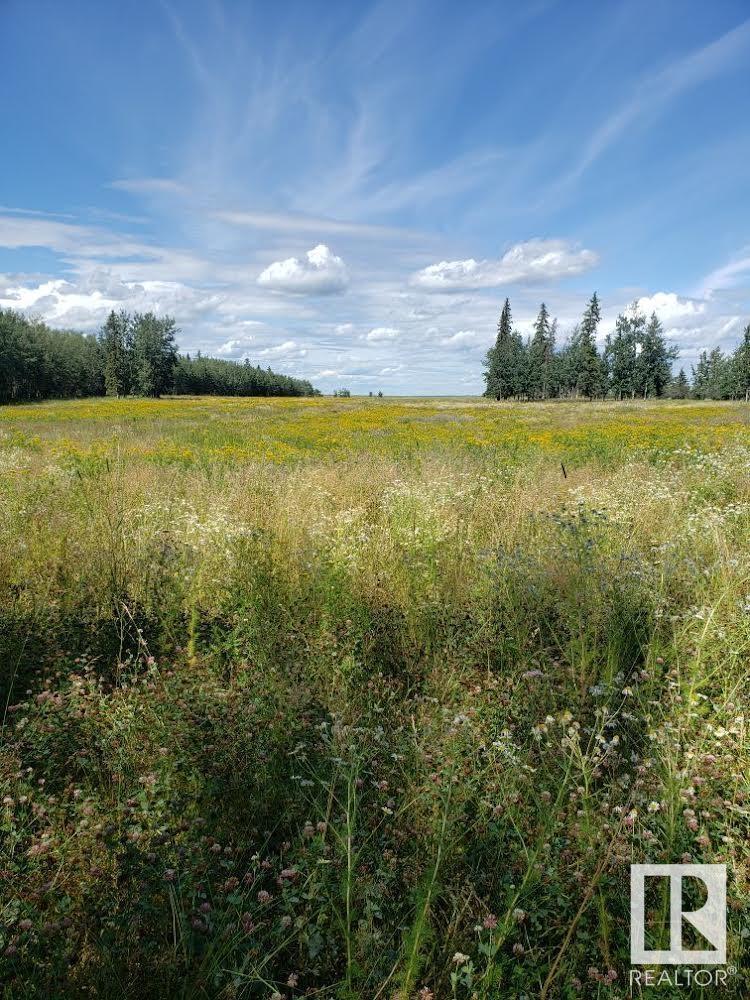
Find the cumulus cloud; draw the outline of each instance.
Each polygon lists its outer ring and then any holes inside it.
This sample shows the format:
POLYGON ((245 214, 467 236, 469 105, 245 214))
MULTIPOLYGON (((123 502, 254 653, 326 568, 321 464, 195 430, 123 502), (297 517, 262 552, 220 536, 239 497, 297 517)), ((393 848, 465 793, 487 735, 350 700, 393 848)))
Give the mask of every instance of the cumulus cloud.
POLYGON ((370 330, 366 335, 364 339, 371 343, 392 341, 398 338, 400 332, 398 329, 389 327, 377 327, 370 330))
POLYGON ((307 352, 306 348, 302 347, 294 340, 288 340, 283 343, 262 349, 258 353, 258 357, 269 358, 285 358, 296 357, 300 358, 306 356, 307 352))
POLYGON ((706 312, 706 303, 695 299, 683 297, 671 292, 658 292, 650 296, 645 296, 638 299, 639 310, 647 315, 655 312, 664 325, 686 325, 706 312))
POLYGON ((594 267, 598 262, 598 255, 590 250, 579 248, 563 240, 533 239, 513 246, 498 260, 478 260, 472 259, 440 262, 424 268, 412 276, 411 284, 426 291, 454 291, 495 287, 506 284, 529 283, 567 277, 582 273, 594 267))
POLYGON ((216 348, 217 355, 224 357, 236 359, 245 355, 254 343, 254 338, 250 335, 228 340, 216 348))
POLYGON ((221 300, 221 295, 175 282, 149 280, 140 282, 125 281, 106 269, 100 268, 82 274, 74 281, 55 279, 6 285, 0 293, 0 307, 8 307, 39 316, 54 327, 78 327, 88 331, 100 325, 112 309, 145 312, 167 313, 177 316, 182 324, 216 309, 221 300))
POLYGON ((258 284, 271 290, 301 294, 326 294, 344 291, 348 284, 348 275, 343 259, 335 255, 325 244, 320 244, 308 251, 304 259, 293 257, 274 262, 261 272, 257 280, 258 284))
POLYGON ((485 343, 489 339, 487 334, 482 334, 473 330, 461 330, 452 335, 442 338, 440 342, 442 346, 458 349, 469 349, 474 347, 481 343, 485 343))

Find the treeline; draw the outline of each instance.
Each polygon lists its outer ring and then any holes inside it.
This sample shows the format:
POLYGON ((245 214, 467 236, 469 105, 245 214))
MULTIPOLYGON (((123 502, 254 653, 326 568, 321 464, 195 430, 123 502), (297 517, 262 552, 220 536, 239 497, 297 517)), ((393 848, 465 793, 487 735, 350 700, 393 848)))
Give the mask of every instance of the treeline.
POLYGON ((496 399, 605 398, 625 399, 654 397, 736 399, 750 397, 750 323, 745 329, 742 341, 732 354, 724 354, 719 348, 702 353, 690 379, 682 368, 675 376, 671 367, 678 355, 678 348, 667 343, 661 323, 654 312, 649 319, 635 307, 617 317, 614 333, 607 336, 603 351, 599 351, 596 341, 601 315, 599 299, 595 293, 587 305, 582 318, 562 345, 558 346, 557 320, 551 320, 546 305, 542 304, 531 335, 525 341, 513 326, 510 304, 507 298, 498 323, 496 340, 485 359, 485 396, 496 399))
POLYGON ((104 395, 104 381, 101 351, 95 338, 77 332, 52 330, 43 323, 28 320, 21 314, 11 310, 0 310, 0 403, 39 400, 49 398, 65 398, 104 395))
POLYGON ((308 396, 318 394, 309 382, 250 365, 212 358, 179 356, 174 339, 178 331, 172 318, 145 314, 111 313, 97 335, 88 335, 74 331, 59 331, 15 311, 0 309, 0 403, 109 395, 157 397, 166 393, 278 396, 308 396))
POLYGON ((228 360, 203 357, 199 351, 193 359, 188 355, 179 357, 174 372, 174 392, 178 394, 195 395, 252 396, 307 396, 320 395, 319 390, 314 389, 309 381, 275 373, 269 368, 254 367, 247 359, 241 364, 228 360))

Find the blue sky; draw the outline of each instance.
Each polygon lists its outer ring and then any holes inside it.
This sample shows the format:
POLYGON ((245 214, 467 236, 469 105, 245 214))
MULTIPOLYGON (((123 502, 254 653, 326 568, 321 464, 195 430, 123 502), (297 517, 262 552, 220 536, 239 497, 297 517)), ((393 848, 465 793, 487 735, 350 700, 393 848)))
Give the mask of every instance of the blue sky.
POLYGON ((657 311, 688 367, 701 348, 735 343, 750 315, 750 14, 746 0, 469 2, 232 2, 225 0, 138 2, 3 0, 0 4, 0 85, 3 96, 3 154, 0 158, 0 304, 40 315, 55 326, 95 330, 111 308, 154 309, 177 317, 181 348, 254 361, 310 378, 325 391, 345 384, 355 392, 469 393, 482 391, 481 363, 506 294, 524 333, 543 299, 566 334, 595 288, 603 302, 602 336, 633 300, 657 311))

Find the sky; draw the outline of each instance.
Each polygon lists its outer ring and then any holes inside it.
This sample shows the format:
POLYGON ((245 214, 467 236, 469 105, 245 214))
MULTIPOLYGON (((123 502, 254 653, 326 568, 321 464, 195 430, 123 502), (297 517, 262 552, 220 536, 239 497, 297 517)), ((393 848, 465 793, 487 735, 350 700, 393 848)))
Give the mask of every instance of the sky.
POLYGON ((750 12, 747 0, 524 0, 449 0, 239 2, 235 0, 73 0, 0 0, 0 83, 3 147, 0 157, 0 305, 39 316, 53 326, 95 332, 111 309, 166 312, 178 322, 180 350, 250 361, 310 380, 326 393, 343 386, 355 393, 468 394, 482 392, 482 357, 494 340, 498 313, 508 295, 517 327, 527 335, 541 301, 546 302, 564 340, 595 289, 602 302, 601 340, 632 301, 658 314, 687 371, 703 348, 734 346, 750 316, 750 12))

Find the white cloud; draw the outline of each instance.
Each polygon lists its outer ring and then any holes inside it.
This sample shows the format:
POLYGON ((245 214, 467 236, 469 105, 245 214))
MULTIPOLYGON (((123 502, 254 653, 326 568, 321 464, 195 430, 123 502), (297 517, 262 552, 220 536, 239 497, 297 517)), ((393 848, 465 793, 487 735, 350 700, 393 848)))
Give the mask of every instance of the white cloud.
POLYGON ((392 341, 398 338, 400 332, 398 329, 389 327, 377 327, 370 330, 366 335, 364 339, 371 343, 392 341))
POLYGON ((168 194, 182 196, 187 195, 189 192, 186 186, 176 180, 168 178, 135 178, 116 180, 109 185, 112 188, 136 194, 168 194))
POLYGON ((662 323, 666 325, 683 325, 706 312, 706 303, 694 299, 682 297, 672 292, 658 292, 650 296, 644 296, 637 300, 640 311, 650 316, 654 311, 662 323))
POLYGON ((401 237, 409 235, 406 231, 400 228, 366 224, 321 217, 310 216, 300 213, 266 213, 260 212, 223 210, 213 214, 216 220, 234 226, 284 233, 307 234, 311 233, 359 237, 364 238, 384 238, 401 237))
POLYGON ((487 342, 491 337, 487 334, 482 334, 476 331, 470 330, 463 330, 441 339, 440 343, 444 346, 453 348, 466 349, 474 347, 479 344, 487 342))
POLYGON ((741 256, 735 258, 725 265, 711 272, 703 281, 699 292, 707 298, 711 297, 715 292, 733 287, 750 277, 750 254, 746 249, 741 256))
POLYGON ((189 252, 153 245, 98 227, 66 223, 43 217, 0 215, 0 247, 15 249, 43 247, 60 254, 73 261, 80 271, 99 269, 103 258, 109 261, 119 261, 118 272, 124 281, 139 280, 147 275, 154 279, 173 283, 176 279, 205 277, 208 270, 208 263, 189 252), (138 279, 131 277, 137 273, 138 279))
POLYGON ((254 344, 254 338, 250 335, 232 339, 230 339, 216 348, 216 354, 223 357, 236 358, 241 357, 248 352, 249 348, 254 344))
POLYGON ((669 104, 700 84, 732 69, 736 64, 746 60, 750 39, 750 20, 746 20, 708 44, 679 58, 659 71, 641 80, 632 96, 606 119, 593 133, 584 147, 579 161, 564 179, 563 183, 576 181, 585 170, 625 134, 632 134, 633 128, 640 119, 655 119, 669 104))
POLYGON ((533 239, 513 246, 498 260, 478 260, 472 259, 442 262, 428 266, 412 276, 411 284, 426 291, 454 291, 495 287, 506 284, 528 283, 577 275, 594 267, 598 262, 598 255, 590 250, 577 248, 563 240, 533 239))
POLYGON ((319 244, 307 253, 305 260, 294 257, 272 263, 257 278, 258 285, 277 291, 307 294, 324 294, 344 291, 348 284, 348 275, 343 259, 337 256, 324 244, 319 244))
POLYGON ((8 283, 0 291, 0 307, 9 307, 38 316, 55 327, 74 327, 90 330, 101 324, 111 310, 150 311, 175 315, 180 323, 190 322, 216 308, 222 300, 218 294, 174 282, 150 280, 139 282, 124 281, 106 268, 97 268, 84 273, 74 281, 59 279, 38 282, 8 283))
POLYGON ((303 357, 307 355, 307 350, 299 345, 293 340, 289 340, 280 344, 266 348, 258 352, 258 357, 271 358, 294 357, 303 357))

